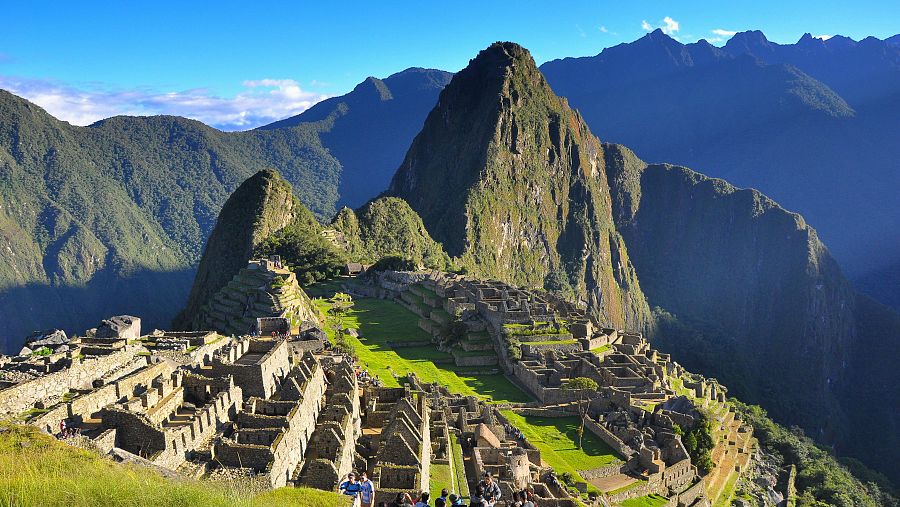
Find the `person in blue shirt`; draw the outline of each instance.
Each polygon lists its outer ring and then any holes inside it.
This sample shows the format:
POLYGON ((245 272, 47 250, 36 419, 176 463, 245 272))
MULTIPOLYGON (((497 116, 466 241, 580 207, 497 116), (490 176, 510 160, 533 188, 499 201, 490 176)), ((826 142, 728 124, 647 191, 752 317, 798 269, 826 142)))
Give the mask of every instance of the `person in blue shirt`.
POLYGON ((357 482, 355 474, 351 472, 348 474, 347 479, 340 484, 339 489, 339 493, 349 496, 359 498, 361 490, 361 486, 359 482, 357 482))
POLYGON ((366 470, 360 473, 360 480, 359 484, 360 488, 360 493, 361 507, 371 507, 374 505, 375 497, 375 492, 374 483, 368 478, 366 470))

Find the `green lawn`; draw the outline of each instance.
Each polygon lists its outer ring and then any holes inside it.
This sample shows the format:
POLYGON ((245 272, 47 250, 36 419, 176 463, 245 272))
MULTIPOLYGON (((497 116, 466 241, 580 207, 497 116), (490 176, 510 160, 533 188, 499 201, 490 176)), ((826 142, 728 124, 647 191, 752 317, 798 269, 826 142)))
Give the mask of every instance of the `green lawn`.
POLYGON ((464 460, 462 448, 455 433, 450 435, 451 443, 452 458, 451 462, 454 470, 455 483, 452 487, 452 492, 454 492, 462 498, 467 500, 469 497, 469 492, 468 483, 466 478, 464 460))
POLYGON ((31 507, 77 506, 126 507, 145 505, 168 507, 195 505, 207 507, 227 506, 248 507, 266 506, 323 507, 346 507, 346 500, 336 493, 304 488, 281 488, 269 491, 250 491, 236 483, 232 485, 187 479, 169 480, 150 469, 119 464, 99 454, 70 446, 29 426, 2 424, 0 428, 0 505, 31 507))
POLYGON ((612 347, 613 346, 607 344, 590 350, 591 353, 598 354, 606 351, 611 349, 612 347))
MULTIPOLYGON (((526 436, 541 452, 542 459, 555 469, 558 474, 568 472, 582 480, 577 470, 589 470, 610 464, 620 459, 612 449, 595 435, 585 430, 582 450, 577 447, 578 438, 577 431, 580 424, 577 416, 557 418, 528 416, 522 416, 506 409, 503 414, 511 424, 520 429, 526 436)), ((594 487, 589 485, 590 489, 597 491, 594 487)))
MULTIPOLYGON (((436 382, 447 387, 452 391, 464 395, 472 395, 498 402, 523 402, 532 401, 530 397, 519 389, 501 374, 489 375, 473 375, 463 368, 457 369, 454 364, 452 355, 431 346, 417 346, 392 348, 389 343, 430 341, 431 336, 417 326, 418 316, 399 304, 392 301, 369 298, 358 298, 348 316, 344 317, 344 325, 359 329, 361 339, 349 337, 363 366, 383 381, 386 386, 399 386, 399 381, 393 377, 392 373, 402 378, 412 371, 421 380, 428 383, 436 382)), ((320 310, 327 310, 328 302, 318 298, 315 303, 320 310)), ((325 329, 330 336, 334 330, 325 329)))
POLYGON ((430 467, 430 483, 429 487, 431 494, 431 498, 438 498, 442 489, 445 488, 452 492, 453 490, 453 482, 452 478, 451 465, 445 464, 434 464, 432 463, 430 467))
POLYGON ((668 500, 666 497, 654 494, 650 495, 634 498, 623 501, 620 505, 623 507, 660 507, 667 504, 668 500))

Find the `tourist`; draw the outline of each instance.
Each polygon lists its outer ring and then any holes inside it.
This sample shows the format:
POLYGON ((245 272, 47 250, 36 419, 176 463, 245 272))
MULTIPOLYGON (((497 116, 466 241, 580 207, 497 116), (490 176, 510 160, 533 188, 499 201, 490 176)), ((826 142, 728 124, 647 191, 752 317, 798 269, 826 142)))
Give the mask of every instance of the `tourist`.
POLYGON ((455 507, 465 507, 463 503, 462 504, 462 499, 454 493, 448 496, 448 501, 450 502, 450 506, 455 507))
POLYGON ((501 491, 498 484, 494 481, 490 472, 486 471, 484 473, 484 478, 479 485, 483 488, 484 493, 483 498, 484 504, 489 507, 493 507, 501 498, 501 491))
POLYGON ((361 507, 372 507, 375 500, 375 492, 374 483, 369 479, 366 471, 362 471, 360 475, 360 493, 361 507))
POLYGON ((351 472, 347 475, 347 479, 340 484, 339 489, 339 493, 349 496, 359 498, 360 494, 361 487, 358 481, 357 483, 355 474, 351 472))
POLYGON ((441 490, 440 496, 435 502, 435 506, 438 507, 438 500, 440 500, 444 506, 445 505, 446 505, 449 492, 446 487, 441 490))
POLYGON ((59 424, 60 432, 60 438, 65 438, 66 426, 65 420, 61 420, 59 424))
POLYGON ((414 507, 414 505, 411 497, 408 493, 400 492, 396 496, 392 507, 414 507))
POLYGON ((419 497, 419 500, 415 503, 415 507, 429 507, 428 502, 430 498, 430 493, 428 492, 422 492, 419 497))
POLYGON ((521 507, 535 507, 535 504, 532 498, 533 496, 529 490, 525 489, 519 493, 521 502, 521 507))
POLYGON ((485 492, 484 488, 482 484, 478 484, 475 489, 474 493, 471 497, 469 507, 484 507, 487 505, 484 500, 484 496, 485 492))
POLYGON ((439 497, 435 499, 435 503, 434 507, 447 507, 447 501, 445 498, 439 497))

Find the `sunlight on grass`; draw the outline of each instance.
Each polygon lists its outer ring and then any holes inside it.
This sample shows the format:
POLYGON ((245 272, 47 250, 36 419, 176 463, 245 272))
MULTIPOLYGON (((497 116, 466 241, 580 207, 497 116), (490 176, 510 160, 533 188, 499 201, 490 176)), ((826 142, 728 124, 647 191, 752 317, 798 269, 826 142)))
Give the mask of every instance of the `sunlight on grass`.
MULTIPOLYGON (((542 459, 555 469, 558 474, 566 472, 584 481, 578 473, 579 470, 589 470, 607 465, 621 460, 615 451, 593 433, 585 431, 582 450, 578 448, 578 435, 579 419, 575 416, 558 418, 544 417, 522 416, 508 409, 501 412, 512 425, 522 431, 530 442, 540 449, 542 459)), ((589 491, 598 491, 595 487, 589 484, 589 491)))
POLYGON ((243 488, 231 488, 215 483, 187 479, 169 480, 149 469, 120 465, 96 453, 72 447, 38 431, 34 427, 3 424, 0 428, 0 506, 134 506, 143 505, 166 506, 244 507, 269 506, 325 507, 346 505, 344 499, 335 493, 303 488, 282 488, 272 491, 253 493, 243 488))
MULTIPOLYGON (((396 302, 371 298, 357 298, 353 307, 343 319, 343 325, 360 330, 360 338, 347 337, 355 348, 360 364, 379 377, 386 386, 397 387, 403 377, 412 372, 422 381, 428 383, 436 382, 459 394, 476 396, 482 399, 498 402, 527 402, 533 400, 501 374, 480 375, 471 373, 471 368, 456 368, 452 354, 440 351, 431 343, 431 336, 418 327, 418 316, 396 302), (426 342, 430 345, 398 346, 404 342, 417 343, 426 342)), ((320 311, 326 312, 329 306, 326 299, 315 299, 315 304, 320 311)), ((335 333, 332 329, 326 329, 330 337, 335 333)), ((317 286, 317 293, 323 293, 317 286)))

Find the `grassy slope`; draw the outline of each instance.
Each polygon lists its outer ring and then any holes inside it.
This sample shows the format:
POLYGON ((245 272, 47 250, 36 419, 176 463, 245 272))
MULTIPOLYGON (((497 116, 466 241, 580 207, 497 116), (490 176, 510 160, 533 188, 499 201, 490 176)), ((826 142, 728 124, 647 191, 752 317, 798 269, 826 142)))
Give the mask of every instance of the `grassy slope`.
POLYGON ((578 420, 576 416, 559 418, 523 416, 507 410, 502 412, 509 422, 521 430, 530 442, 540 449, 542 458, 560 474, 567 472, 579 478, 578 470, 588 470, 609 464, 619 458, 608 445, 590 432, 585 431, 582 450, 577 447, 578 420))
POLYGON ((668 501, 668 499, 662 496, 654 494, 626 500, 619 504, 623 507, 660 507, 666 505, 668 501))
POLYGON ((169 480, 148 469, 120 465, 95 453, 75 448, 59 442, 29 426, 5 425, 0 427, 0 505, 33 506, 66 506, 79 505, 102 506, 134 506, 151 504, 157 506, 285 506, 310 507, 345 506, 345 502, 338 494, 303 488, 285 488, 258 494, 224 488, 220 485, 190 480, 169 480))
MULTIPOLYGON (((359 329, 360 339, 350 338, 355 346, 360 362, 372 373, 380 377, 386 386, 398 386, 399 382, 390 373, 403 376, 412 371, 421 380, 428 383, 435 382, 448 387, 451 391, 465 395, 472 395, 498 402, 526 402, 532 400, 501 374, 487 375, 468 375, 465 369, 454 366, 451 355, 430 346, 403 347, 393 348, 388 344, 406 341, 430 341, 430 336, 417 326, 418 316, 395 302, 361 297, 355 301, 355 305, 350 314, 344 320, 344 325, 359 329)), ((321 310, 327 309, 328 302, 317 298, 316 303, 321 310)), ((315 292, 321 296, 324 292, 315 292)))

